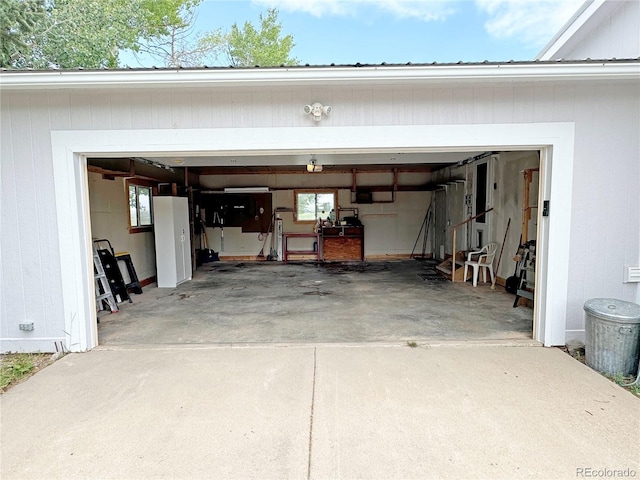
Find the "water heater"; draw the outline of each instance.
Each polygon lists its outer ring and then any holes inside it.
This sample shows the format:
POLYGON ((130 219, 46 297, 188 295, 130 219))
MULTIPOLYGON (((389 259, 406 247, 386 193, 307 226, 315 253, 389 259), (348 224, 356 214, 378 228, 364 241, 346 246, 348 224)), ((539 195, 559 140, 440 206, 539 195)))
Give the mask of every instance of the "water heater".
POLYGON ((283 220, 277 215, 275 222, 275 226, 274 233, 276 241, 276 249, 278 258, 278 262, 283 260, 283 220))

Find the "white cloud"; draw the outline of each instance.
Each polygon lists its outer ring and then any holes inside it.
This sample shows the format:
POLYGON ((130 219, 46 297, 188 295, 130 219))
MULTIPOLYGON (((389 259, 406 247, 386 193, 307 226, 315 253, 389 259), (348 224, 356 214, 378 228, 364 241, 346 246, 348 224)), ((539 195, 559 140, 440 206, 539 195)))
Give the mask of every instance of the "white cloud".
POLYGON ((348 16, 355 17, 362 16, 364 12, 376 11, 399 18, 411 18, 426 21, 438 21, 445 20, 463 8, 476 8, 487 17, 484 26, 489 35, 499 39, 518 40, 531 46, 541 46, 551 39, 578 9, 585 0, 477 0, 473 3, 467 0, 253 0, 253 3, 266 7, 274 7, 285 12, 303 12, 319 18, 330 16, 348 16))
POLYGON ((318 17, 329 16, 357 16, 360 11, 374 9, 391 14, 398 18, 415 18, 426 21, 442 20, 455 12, 455 0, 450 0, 252 0, 255 4, 278 8, 279 10, 291 12, 304 12, 318 17))
POLYGON ((585 2, 582 0, 476 0, 477 7, 490 17, 485 24, 485 28, 490 35, 498 38, 509 39, 518 38, 533 46, 541 46, 551 39, 579 8, 585 2))

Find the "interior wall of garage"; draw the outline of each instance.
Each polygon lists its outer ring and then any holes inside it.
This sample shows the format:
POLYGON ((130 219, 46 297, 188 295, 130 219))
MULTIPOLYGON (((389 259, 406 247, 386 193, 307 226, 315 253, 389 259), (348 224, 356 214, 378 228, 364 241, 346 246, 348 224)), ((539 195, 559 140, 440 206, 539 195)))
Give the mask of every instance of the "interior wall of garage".
MULTIPOLYGON (((524 203, 524 170, 540 167, 539 153, 535 151, 507 152, 492 154, 487 161, 491 162, 489 183, 492 190, 490 206, 493 210, 488 214, 488 220, 491 224, 491 237, 486 239, 485 243, 496 242, 502 247, 504 241, 503 257, 496 273, 498 277, 505 279, 513 274, 515 266, 513 258, 520 244, 524 203)), ((459 224, 471 216, 471 207, 465 204, 465 196, 469 195, 473 202, 475 195, 475 161, 461 165, 454 165, 434 172, 432 181, 444 185, 441 189, 446 199, 446 207, 447 217, 444 223, 448 227, 445 232, 434 235, 435 252, 443 248, 447 255, 452 252, 452 226, 459 224), (455 179, 464 180, 464 184, 450 181, 455 179)), ((471 222, 457 230, 456 250, 467 250, 475 247, 471 234, 471 222)), ((533 209, 528 225, 529 239, 536 239, 538 216, 538 209, 533 209)), ((530 184, 529 205, 537 205, 539 192, 538 175, 535 175, 535 181, 530 184)))
POLYGON ((88 172, 89 190, 90 214, 92 235, 93 239, 108 239, 116 253, 125 252, 130 253, 138 278, 142 281, 156 276, 156 267, 154 235, 152 231, 132 233, 128 229, 129 221, 128 195, 125 178, 117 177, 112 180, 104 179, 101 174, 88 172))
MULTIPOLYGON (((584 336, 583 301, 595 297, 611 297, 640 302, 638 284, 622 282, 622 266, 640 264, 640 218, 637 186, 640 182, 640 133, 637 128, 639 116, 637 81, 608 81, 604 82, 550 80, 534 84, 498 83, 380 87, 361 85, 330 87, 277 87, 254 89, 230 89, 128 90, 104 90, 2 91, 0 104, 2 173, 2 231, 1 286, 2 294, 0 332, 3 349, 52 350, 55 341, 65 340, 62 301, 61 262, 51 140, 53 131, 137 129, 172 129, 177 133, 186 128, 309 126, 310 118, 302 113, 302 106, 316 99, 333 106, 332 115, 314 128, 339 126, 518 124, 537 122, 570 122, 575 124, 575 154, 570 231, 570 281, 568 287, 566 329, 568 338, 584 336), (23 332, 17 327, 24 322, 34 322, 34 332, 23 332)), ((563 205, 551 205, 551 211, 562 209, 563 205)))
MULTIPOLYGON (((374 199, 383 203, 359 204, 354 202, 355 196, 351 191, 352 178, 350 174, 290 174, 286 175, 233 175, 227 176, 201 175, 200 181, 203 188, 217 190, 227 187, 239 187, 264 186, 277 189, 272 192, 272 204, 274 208, 294 209, 294 189, 317 189, 338 187, 338 203, 341 209, 357 208, 359 217, 365 228, 365 257, 378 257, 392 255, 410 255, 419 232, 429 204, 431 193, 426 191, 411 191, 396 192, 394 202, 390 192, 374 193, 374 199)), ((243 233, 240 228, 224 228, 224 251, 221 251, 221 228, 207 228, 209 247, 220 252, 221 258, 237 256, 256 256, 264 246, 257 233, 243 233)), ((358 173, 357 178, 358 186, 393 186, 393 173, 388 173, 358 173)), ((312 232, 314 225, 295 222, 293 214, 284 211, 281 215, 284 231, 289 233, 312 232)), ((398 184, 414 186, 424 185, 430 180, 430 173, 398 173, 398 184)), ((292 248, 310 248, 309 239, 290 239, 292 248)), ((265 255, 269 253, 270 238, 265 246, 265 255)), ((343 215, 349 216, 354 213, 348 210, 343 215)))

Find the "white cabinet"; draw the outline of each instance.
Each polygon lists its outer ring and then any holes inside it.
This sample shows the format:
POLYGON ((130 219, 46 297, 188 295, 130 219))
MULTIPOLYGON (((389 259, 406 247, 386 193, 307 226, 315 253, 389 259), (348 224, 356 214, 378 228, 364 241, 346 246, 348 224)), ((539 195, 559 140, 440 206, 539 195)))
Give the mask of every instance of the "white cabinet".
POLYGON ((187 198, 181 197, 153 197, 154 225, 154 230, 156 253, 157 281, 158 287, 175 287, 181 283, 192 278, 190 234, 188 204, 187 198))

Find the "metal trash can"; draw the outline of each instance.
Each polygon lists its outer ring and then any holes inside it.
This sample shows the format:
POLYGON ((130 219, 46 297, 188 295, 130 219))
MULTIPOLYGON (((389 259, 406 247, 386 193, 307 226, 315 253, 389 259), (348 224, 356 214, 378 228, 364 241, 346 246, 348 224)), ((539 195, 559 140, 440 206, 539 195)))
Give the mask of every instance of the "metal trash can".
POLYGON ((602 298, 595 298, 585 302, 584 309, 586 316, 586 331, 585 354, 586 364, 599 372, 611 375, 621 374, 625 376, 633 375, 637 372, 640 352, 640 305, 616 299, 602 298))

